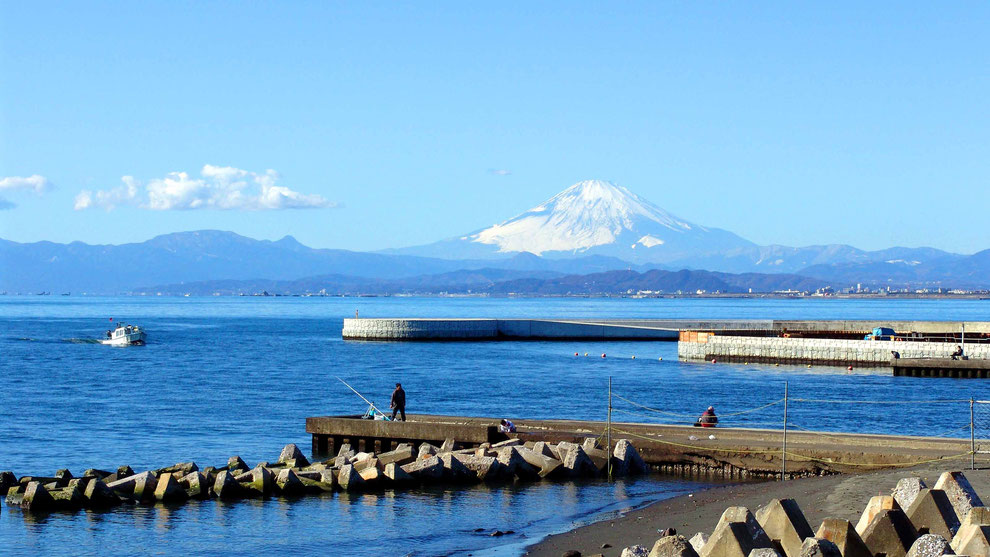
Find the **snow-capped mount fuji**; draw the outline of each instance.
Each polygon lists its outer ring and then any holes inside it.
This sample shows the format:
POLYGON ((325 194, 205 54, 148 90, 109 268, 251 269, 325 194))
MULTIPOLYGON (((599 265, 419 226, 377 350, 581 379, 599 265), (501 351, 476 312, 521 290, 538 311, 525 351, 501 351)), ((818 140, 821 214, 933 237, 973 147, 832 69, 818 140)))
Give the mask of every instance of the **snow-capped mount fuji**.
POLYGON ((752 248, 754 244, 728 231, 697 225, 675 216, 624 188, 607 181, 587 180, 575 184, 536 207, 502 223, 462 236, 427 245, 396 250, 401 253, 456 259, 472 257, 496 257, 528 252, 544 257, 557 258, 584 255, 606 255, 634 263, 666 263, 701 256, 721 254, 744 248, 752 248))

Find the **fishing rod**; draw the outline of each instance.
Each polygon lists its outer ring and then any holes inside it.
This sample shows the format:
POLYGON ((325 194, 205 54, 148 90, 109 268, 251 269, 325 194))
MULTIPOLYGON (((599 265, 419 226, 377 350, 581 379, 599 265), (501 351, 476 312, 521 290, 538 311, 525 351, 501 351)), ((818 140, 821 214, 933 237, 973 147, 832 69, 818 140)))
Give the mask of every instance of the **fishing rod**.
POLYGON ((385 414, 376 405, 366 398, 360 393, 350 385, 338 376, 334 376, 342 383, 358 396, 365 402, 369 404, 371 408, 385 416, 385 414))

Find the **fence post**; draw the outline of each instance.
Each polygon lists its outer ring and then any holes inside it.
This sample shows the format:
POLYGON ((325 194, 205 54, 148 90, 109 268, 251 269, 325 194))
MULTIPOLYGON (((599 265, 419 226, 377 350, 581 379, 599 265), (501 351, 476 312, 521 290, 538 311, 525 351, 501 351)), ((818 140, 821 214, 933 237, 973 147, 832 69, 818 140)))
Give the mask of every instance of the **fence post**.
POLYGON ((785 380, 784 406, 783 417, 783 437, 782 446, 781 481, 786 481, 786 454, 787 420, 788 392, 788 384, 785 380))
POLYGON ((612 377, 609 375, 608 390, 608 400, 607 423, 606 432, 607 472, 609 481, 612 481, 612 457, 611 434, 612 395, 612 377))
POLYGON ((971 398, 970 403, 971 448, 971 470, 975 470, 975 456, 976 452, 975 437, 975 431, 974 408, 975 403, 973 398, 971 398))

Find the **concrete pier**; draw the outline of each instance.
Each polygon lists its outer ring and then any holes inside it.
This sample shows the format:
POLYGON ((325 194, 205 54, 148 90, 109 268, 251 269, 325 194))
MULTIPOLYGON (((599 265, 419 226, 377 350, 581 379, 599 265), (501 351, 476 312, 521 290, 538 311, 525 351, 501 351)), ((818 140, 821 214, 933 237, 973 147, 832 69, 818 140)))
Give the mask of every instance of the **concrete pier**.
POLYGON ((890 361, 894 376, 925 377, 970 378, 990 378, 990 360, 980 359, 954 360, 950 358, 900 358, 890 361))
MULTIPOLYGON (((354 450, 388 450, 399 443, 439 445, 451 438, 464 447, 475 447, 485 443, 493 443, 513 437, 524 441, 556 443, 562 441, 581 443, 588 438, 604 438, 605 423, 589 421, 513 419, 519 432, 507 435, 497 432, 498 418, 424 415, 410 415, 407 422, 366 421, 355 416, 331 416, 306 418, 306 431, 312 435, 313 454, 332 454, 343 443, 349 443, 354 450)), ((612 439, 626 438, 632 441, 646 462, 659 471, 680 474, 733 478, 778 477, 781 469, 782 431, 738 428, 708 428, 613 422, 612 439)), ((787 472, 789 476, 801 476, 856 472, 904 465, 925 460, 949 459, 956 466, 969 465, 970 440, 958 439, 836 433, 814 433, 788 430, 787 435, 787 472)), ((988 455, 978 455, 982 461, 990 462, 988 455)))

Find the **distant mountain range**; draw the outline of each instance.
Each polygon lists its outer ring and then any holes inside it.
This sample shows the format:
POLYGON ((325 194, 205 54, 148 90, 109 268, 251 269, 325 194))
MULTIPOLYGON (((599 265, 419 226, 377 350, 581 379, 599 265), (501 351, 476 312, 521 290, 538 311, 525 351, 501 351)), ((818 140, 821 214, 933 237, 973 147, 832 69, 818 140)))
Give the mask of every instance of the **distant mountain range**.
POLYGON ((288 281, 268 280, 243 280, 205 281, 134 289, 134 293, 149 295, 250 295, 265 292, 272 295, 322 294, 329 295, 356 295, 469 294, 483 294, 499 296, 518 295, 583 295, 634 294, 646 292, 669 294, 680 293, 693 294, 700 290, 712 293, 774 292, 784 290, 808 291, 825 286, 825 281, 786 274, 733 274, 704 271, 675 271, 653 270, 642 272, 623 270, 587 274, 567 275, 550 271, 524 271, 486 268, 482 269, 389 280, 337 275, 323 275, 288 281))
POLYGON ((805 289, 827 284, 838 288, 859 283, 870 285, 982 288, 990 286, 990 250, 966 257, 931 248, 893 248, 871 252, 840 244, 802 247, 758 246, 728 231, 690 223, 612 183, 593 180, 577 183, 535 208, 495 226, 429 245, 373 253, 305 247, 290 236, 277 241, 256 240, 228 232, 209 230, 168 234, 140 243, 117 245, 59 244, 50 242, 22 243, 0 240, 0 290, 13 293, 52 292, 120 293, 178 286, 241 289, 268 284, 273 291, 290 285, 307 289, 320 283, 342 292, 416 292, 463 291, 554 293, 588 293, 606 283, 613 293, 635 290, 693 291, 699 289, 724 292, 805 289))

